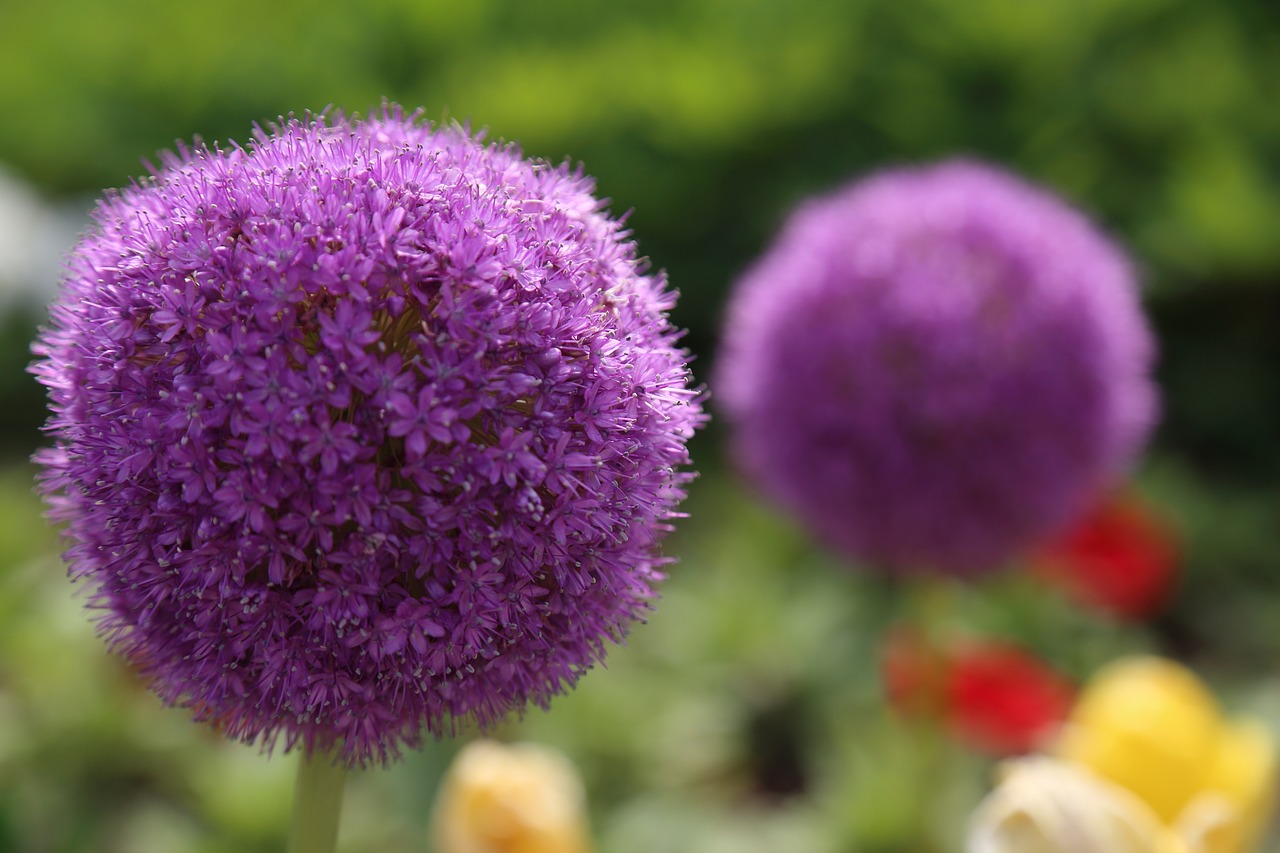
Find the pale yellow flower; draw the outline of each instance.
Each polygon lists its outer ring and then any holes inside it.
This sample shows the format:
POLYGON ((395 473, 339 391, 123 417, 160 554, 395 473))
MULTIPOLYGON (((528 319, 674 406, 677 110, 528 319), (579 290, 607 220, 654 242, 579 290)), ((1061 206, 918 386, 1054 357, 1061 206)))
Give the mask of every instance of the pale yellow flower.
POLYGON ((1162 824, 1149 807, 1130 792, 1079 767, 1051 758, 1040 756, 1013 760, 1002 766, 1002 780, 975 813, 970 826, 967 853, 1189 853, 1178 836, 1162 824))
POLYGON ((460 752, 444 778, 433 818, 436 853, 588 853, 591 849, 587 827, 584 790, 575 768, 562 754, 534 744, 506 745, 481 739, 470 744, 460 752))
POLYGON ((1193 673, 1172 661, 1151 657, 1118 660, 1099 673, 1084 689, 1060 739, 1056 755, 1126 789, 1143 801, 1166 826, 1173 827, 1194 853, 1251 853, 1268 817, 1275 787, 1276 761, 1274 737, 1256 720, 1226 721, 1212 695, 1193 673))

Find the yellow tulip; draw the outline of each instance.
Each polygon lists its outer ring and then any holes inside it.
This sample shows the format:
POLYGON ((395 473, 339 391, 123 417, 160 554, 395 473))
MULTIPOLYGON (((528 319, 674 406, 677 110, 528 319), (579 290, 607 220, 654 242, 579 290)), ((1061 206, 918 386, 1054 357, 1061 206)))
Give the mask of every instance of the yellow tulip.
POLYGON ((1246 719, 1224 725, 1202 792, 1188 806, 1178 821, 1186 836, 1200 838, 1198 848, 1206 853, 1235 853, 1252 850, 1269 817, 1276 792, 1276 751, 1271 732, 1257 720, 1246 719))
POLYGON ((1113 663, 1097 674, 1079 697, 1060 742, 1058 754, 1130 790, 1150 805, 1164 822, 1172 823, 1204 784, 1219 729, 1220 714, 1214 699, 1194 675, 1176 663, 1156 658, 1132 658, 1113 663))
POLYGON ((533 744, 505 745, 483 739, 470 744, 459 753, 443 780, 434 815, 434 834, 437 853, 587 853, 591 850, 587 827, 584 790, 574 767, 561 753, 533 744))
POLYGON ((1269 815, 1275 787, 1276 769, 1275 744, 1271 733, 1257 721, 1227 722, 1210 692, 1193 673, 1172 661, 1151 657, 1120 660, 1106 667, 1086 686, 1060 738, 1056 755, 1130 791, 1150 807, 1164 825, 1172 827, 1195 853, 1245 853, 1252 850, 1269 815))
POLYGON ((1013 760, 1003 765, 1003 779, 979 807, 971 823, 966 850, 970 853, 1188 853, 1180 838, 1163 825, 1149 807, 1130 792, 1066 762, 1041 756, 1013 760))

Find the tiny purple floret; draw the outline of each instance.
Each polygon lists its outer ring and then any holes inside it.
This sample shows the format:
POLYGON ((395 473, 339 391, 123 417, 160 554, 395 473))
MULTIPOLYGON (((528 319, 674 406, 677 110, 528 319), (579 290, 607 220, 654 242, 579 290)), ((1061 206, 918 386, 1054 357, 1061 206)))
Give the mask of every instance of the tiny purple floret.
POLYGON ((514 147, 486 145, 460 128, 435 128, 390 106, 368 120, 286 119, 245 147, 179 149, 151 178, 102 200, 93 229, 74 250, 33 370, 50 394, 52 447, 37 454, 51 517, 66 524, 71 575, 88 583, 105 638, 137 667, 160 697, 242 741, 339 752, 350 765, 380 762, 471 719, 485 726, 529 702, 544 705, 591 667, 648 607, 665 561, 657 548, 688 482, 686 442, 703 417, 677 333, 665 316, 675 300, 662 274, 648 275, 620 221, 607 215, 582 173, 523 158, 514 147))
POLYGON ((1077 514, 1133 460, 1155 420, 1156 394, 1150 376, 1155 344, 1140 308, 1134 273, 1123 253, 1080 214, 1054 197, 990 166, 952 161, 932 167, 885 172, 800 207, 775 242, 738 283, 727 316, 714 386, 731 427, 734 454, 749 478, 829 544, 858 560, 891 570, 968 574, 996 568, 1077 514))

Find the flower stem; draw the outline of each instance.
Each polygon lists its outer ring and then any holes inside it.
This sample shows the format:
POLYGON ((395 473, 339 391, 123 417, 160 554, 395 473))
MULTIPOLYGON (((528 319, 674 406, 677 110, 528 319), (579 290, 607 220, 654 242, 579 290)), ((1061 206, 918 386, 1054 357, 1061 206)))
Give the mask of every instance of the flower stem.
MULTIPOLYGON (((942 727, 942 714, 945 709, 940 705, 932 709, 932 716, 915 721, 913 761, 919 798, 918 833, 915 841, 922 853, 940 853, 948 849, 940 831, 940 808, 950 772, 949 745, 942 727)), ((911 583, 908 606, 923 633, 935 678, 945 669, 943 657, 954 641, 954 621, 957 615, 957 587, 952 578, 927 574, 911 583)), ((945 703, 945 697, 939 694, 937 701, 945 703)))
POLYGON ((335 852, 346 767, 330 753, 304 754, 299 765, 287 853, 331 853, 335 852))

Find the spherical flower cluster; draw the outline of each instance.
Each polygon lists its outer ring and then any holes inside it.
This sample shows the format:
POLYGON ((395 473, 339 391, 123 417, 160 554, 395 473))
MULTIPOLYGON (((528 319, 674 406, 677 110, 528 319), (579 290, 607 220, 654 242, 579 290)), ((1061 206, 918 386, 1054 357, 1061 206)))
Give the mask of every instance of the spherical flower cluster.
POLYGON ((337 749, 352 764, 383 760, 468 718, 485 725, 529 701, 544 704, 591 666, 646 608, 664 561, 656 548, 684 492, 687 439, 702 417, 677 332, 665 317, 675 298, 661 275, 648 275, 620 223, 607 215, 581 173, 525 160, 513 148, 483 144, 459 128, 436 129, 391 107, 366 121, 290 119, 244 148, 184 150, 167 157, 154 177, 101 201, 94 228, 75 249, 34 369, 51 397, 53 447, 37 455, 52 516, 66 523, 72 576, 89 582, 105 636, 138 667, 160 696, 242 740, 337 749))
POLYGON ((894 569, 968 573, 994 567, 1072 518, 1133 457, 1154 419, 1155 395, 1149 376, 1154 344, 1139 308, 1132 270, 1121 252, 1082 216, 1046 193, 985 165, 958 162, 882 174, 800 207, 770 250, 740 280, 728 312, 714 388, 732 425, 736 455, 749 476, 823 538, 854 557, 894 569))

